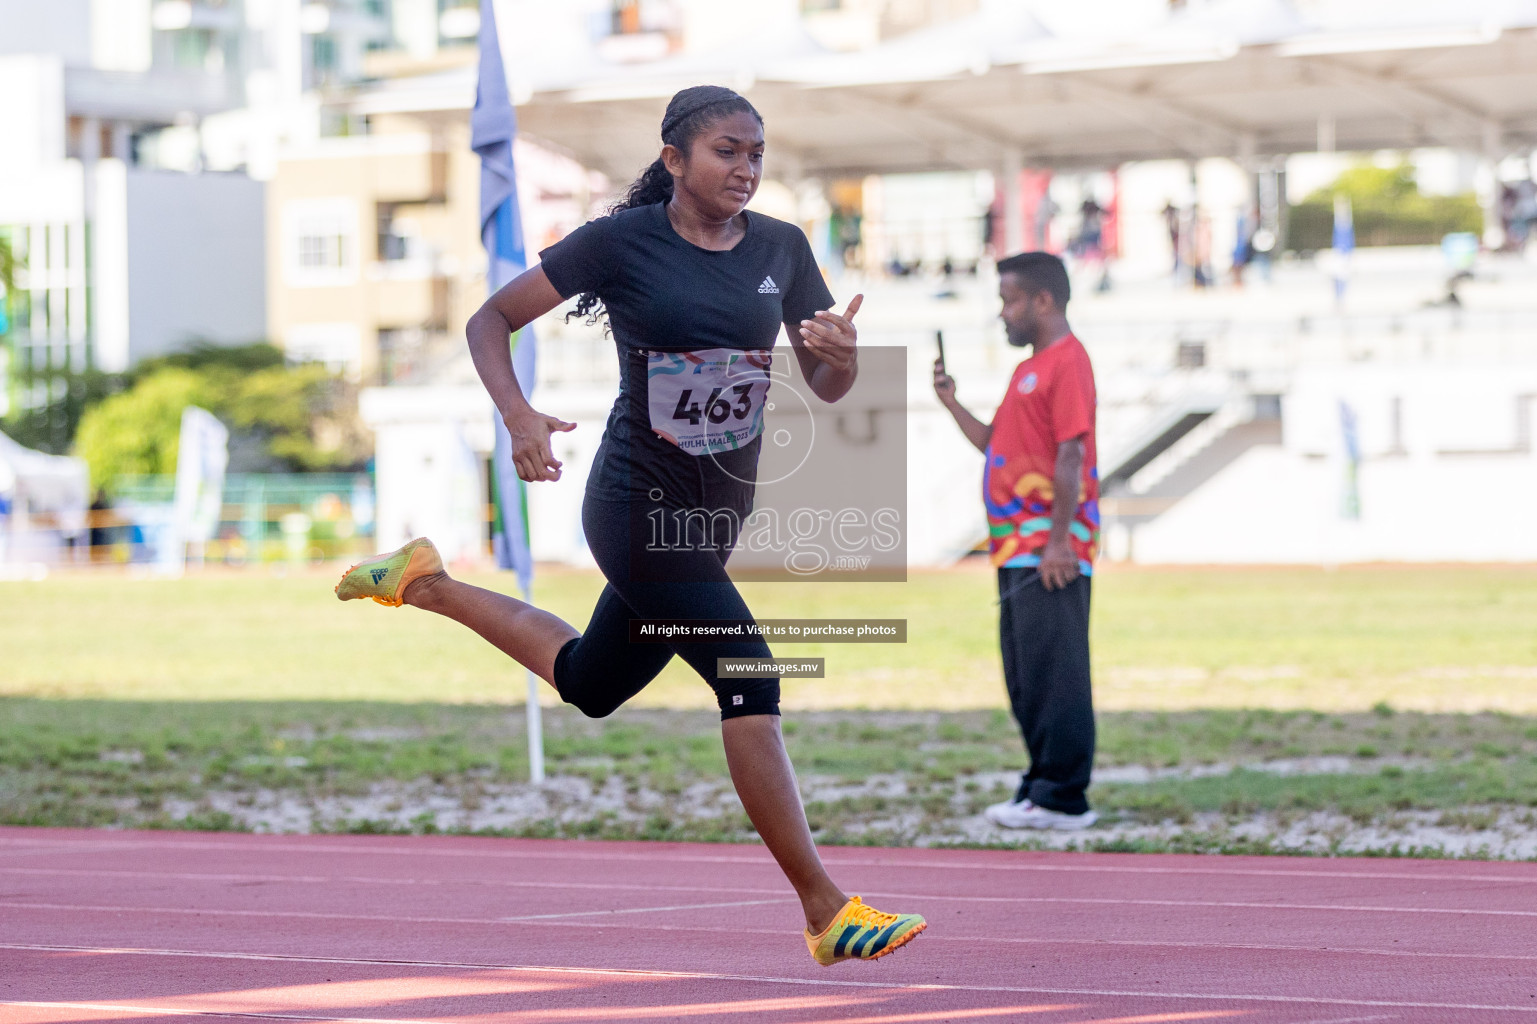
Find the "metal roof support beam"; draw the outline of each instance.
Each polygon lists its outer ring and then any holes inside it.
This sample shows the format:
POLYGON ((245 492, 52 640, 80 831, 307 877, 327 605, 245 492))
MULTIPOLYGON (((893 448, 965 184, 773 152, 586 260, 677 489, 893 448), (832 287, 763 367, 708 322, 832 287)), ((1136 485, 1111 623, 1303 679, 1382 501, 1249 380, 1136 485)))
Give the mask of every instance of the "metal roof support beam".
POLYGON ((1224 136, 1228 144, 1236 147, 1246 134, 1253 135, 1252 130, 1204 113, 1190 110, 1174 100, 1149 91, 1132 91, 1120 89, 1081 77, 1072 77, 1060 81, 1070 92, 1075 89, 1093 96, 1092 102, 1122 117, 1168 143, 1181 155, 1195 160, 1211 154, 1206 148, 1189 146, 1179 133, 1179 129, 1169 124, 1170 120, 1224 136))
POLYGON ((1443 95, 1436 90, 1397 75, 1367 70, 1339 61, 1321 58, 1306 58, 1305 67, 1325 79, 1344 85, 1365 89, 1410 123, 1428 139, 1455 148, 1468 148, 1469 140, 1437 131, 1431 125, 1427 116, 1426 106, 1456 122, 1471 135, 1480 131, 1489 114, 1470 105, 1443 95))
POLYGON ((1007 147, 1004 152, 1002 174, 1005 209, 1004 226, 1004 247, 1007 254, 1024 250, 1025 240, 1021 178, 1024 165, 1024 151, 1018 147, 1007 147))
POLYGON ((1002 152, 1015 143, 993 131, 951 111, 935 111, 921 104, 917 94, 911 94, 901 103, 893 103, 862 94, 861 98, 867 102, 890 111, 895 110, 907 113, 923 119, 935 127, 970 138, 1002 152))
POLYGON ((1501 185, 1499 175, 1499 165, 1504 155, 1504 149, 1500 124, 1492 119, 1486 119, 1481 126, 1482 157, 1488 179, 1487 191, 1480 189, 1484 216, 1483 244, 1494 251, 1503 247, 1506 241, 1500 210, 1500 199, 1501 185))
MULTIPOLYGON (((882 118, 887 124, 899 127, 915 145, 941 153, 941 159, 936 163, 952 163, 957 169, 974 170, 985 163, 973 160, 951 159, 943 155, 944 143, 962 140, 969 140, 1000 156, 1010 147, 1020 144, 948 112, 936 112, 919 104, 915 95, 895 102, 852 89, 839 94, 844 103, 851 101, 866 108, 871 113, 882 118), (933 127, 933 135, 921 134, 916 129, 903 127, 903 120, 919 120, 933 127)), ((872 168, 871 173, 880 173, 872 168)))

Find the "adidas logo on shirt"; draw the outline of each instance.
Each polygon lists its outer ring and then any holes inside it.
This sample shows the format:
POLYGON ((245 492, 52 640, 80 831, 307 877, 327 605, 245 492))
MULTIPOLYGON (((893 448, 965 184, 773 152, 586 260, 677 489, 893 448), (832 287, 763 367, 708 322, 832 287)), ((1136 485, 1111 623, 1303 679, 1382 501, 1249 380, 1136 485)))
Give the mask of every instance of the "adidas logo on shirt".
POLYGON ((773 280, 771 276, 766 276, 758 289, 758 294, 780 294, 780 289, 773 280))

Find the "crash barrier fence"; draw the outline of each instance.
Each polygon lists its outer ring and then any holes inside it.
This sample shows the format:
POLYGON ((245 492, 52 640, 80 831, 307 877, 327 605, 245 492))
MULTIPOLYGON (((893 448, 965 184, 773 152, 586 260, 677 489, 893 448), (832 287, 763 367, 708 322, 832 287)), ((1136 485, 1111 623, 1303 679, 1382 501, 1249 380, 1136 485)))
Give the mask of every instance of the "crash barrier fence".
MULTIPOLYGON (((265 563, 327 561, 373 552, 375 489, 368 473, 353 474, 232 474, 225 479, 216 524, 200 533, 208 539, 190 544, 194 560, 234 566, 265 563)), ((66 564, 119 564, 150 563, 167 560, 166 546, 186 540, 177 525, 174 475, 122 476, 113 482, 109 497, 81 515, 12 510, 0 518, 0 560, 66 564)))

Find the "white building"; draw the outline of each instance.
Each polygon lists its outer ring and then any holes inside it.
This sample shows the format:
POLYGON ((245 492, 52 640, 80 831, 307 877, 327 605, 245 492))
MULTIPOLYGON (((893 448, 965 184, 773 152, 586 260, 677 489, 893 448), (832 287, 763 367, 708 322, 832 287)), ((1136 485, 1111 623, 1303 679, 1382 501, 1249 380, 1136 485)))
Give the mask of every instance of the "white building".
POLYGON ((0 170, 0 227, 17 261, 17 294, 8 296, 0 404, 44 408, 60 397, 61 374, 93 368, 120 372, 139 359, 201 341, 232 344, 260 340, 264 333, 261 186, 243 175, 199 173, 195 158, 182 170, 159 169, 156 158, 175 151, 178 133, 196 138, 195 124, 238 103, 240 90, 221 62, 239 38, 212 26, 162 31, 165 4, 70 1, 42 4, 3 0, 0 5, 0 131, 8 144, 0 170))

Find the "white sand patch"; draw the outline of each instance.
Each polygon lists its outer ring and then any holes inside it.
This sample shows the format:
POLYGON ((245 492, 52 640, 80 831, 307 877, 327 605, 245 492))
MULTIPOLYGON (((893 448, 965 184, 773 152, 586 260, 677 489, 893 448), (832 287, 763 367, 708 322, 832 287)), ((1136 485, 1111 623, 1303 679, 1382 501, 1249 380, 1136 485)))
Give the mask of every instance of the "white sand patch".
MULTIPOLYGON (((1272 849, 1325 854, 1390 853, 1516 859, 1537 859, 1537 809, 1473 804, 1452 810, 1385 811, 1365 823, 1334 811, 1254 813, 1242 816, 1200 811, 1181 821, 1108 820, 1081 832, 1018 831, 999 828, 972 810, 979 800, 1005 799, 1019 782, 1017 772, 987 772, 935 787, 892 772, 855 780, 810 775, 802 779, 802 794, 823 834, 921 846, 959 843, 1080 848, 1107 842, 1189 842, 1206 848, 1247 842, 1266 844, 1272 849)), ((594 826, 638 827, 656 819, 677 827, 734 817, 742 810, 728 779, 710 779, 667 791, 634 783, 616 772, 597 782, 582 776, 556 776, 540 786, 465 778, 447 784, 429 780, 374 783, 365 793, 313 795, 295 791, 211 791, 198 801, 168 800, 161 809, 172 820, 222 811, 239 826, 259 832, 296 833, 371 828, 410 831, 499 831, 540 834, 590 834, 594 826)), ((1225 775, 1240 770, 1286 776, 1376 774, 1389 765, 1410 771, 1431 766, 1425 759, 1314 757, 1159 769, 1135 764, 1097 769, 1094 781, 1127 785, 1225 775)), ((756 836, 744 827, 736 838, 751 842, 756 836)))
POLYGON ((1324 854, 1396 853, 1498 859, 1537 859, 1537 820, 1528 810, 1471 806, 1462 810, 1470 817, 1487 818, 1489 826, 1473 828, 1444 824, 1445 812, 1439 810, 1396 812, 1365 826, 1337 812, 1318 811, 1295 819, 1264 812, 1235 821, 1219 813, 1197 813, 1189 823, 1104 823, 1079 832, 1044 832, 1001 829, 980 816, 958 823, 954 833, 924 838, 919 845, 961 842, 997 844, 1017 843, 1058 848, 1083 848, 1089 844, 1126 840, 1176 841, 1182 837, 1199 838, 1212 842, 1267 841, 1275 849, 1324 854))

